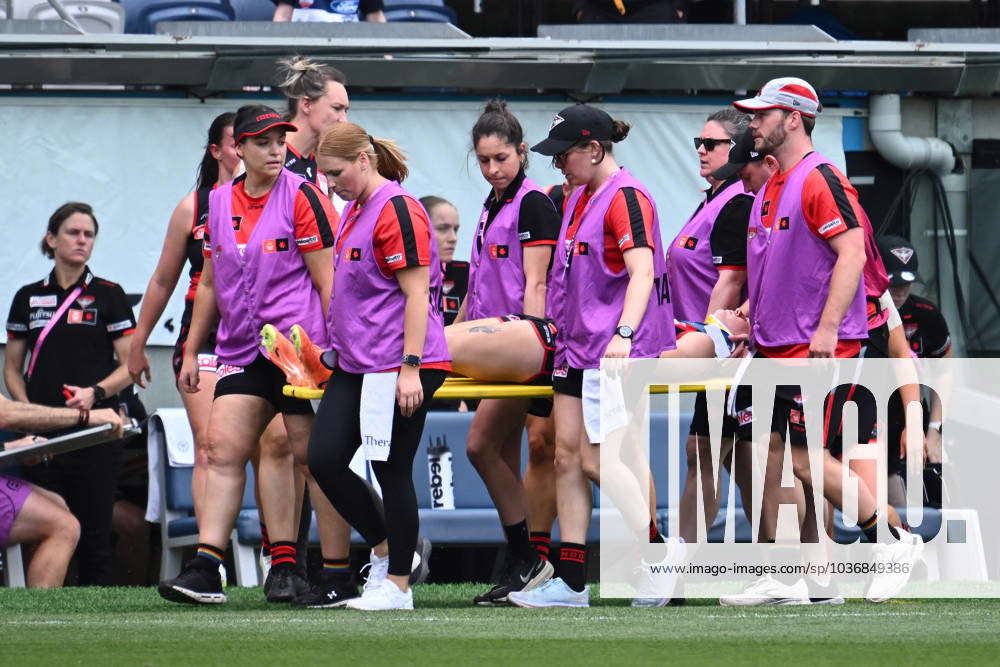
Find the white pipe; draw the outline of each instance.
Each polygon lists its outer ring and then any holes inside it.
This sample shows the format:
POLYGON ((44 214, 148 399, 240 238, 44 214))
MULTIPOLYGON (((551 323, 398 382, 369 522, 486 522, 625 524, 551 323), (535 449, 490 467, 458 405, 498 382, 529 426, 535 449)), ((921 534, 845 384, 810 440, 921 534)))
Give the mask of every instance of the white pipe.
POLYGON ((872 142, 877 152, 889 162, 898 168, 906 170, 921 168, 929 168, 940 174, 950 173, 954 170, 955 160, 951 146, 946 142, 934 137, 924 138, 903 136, 901 129, 900 95, 892 94, 872 94, 869 99, 869 130, 872 142))

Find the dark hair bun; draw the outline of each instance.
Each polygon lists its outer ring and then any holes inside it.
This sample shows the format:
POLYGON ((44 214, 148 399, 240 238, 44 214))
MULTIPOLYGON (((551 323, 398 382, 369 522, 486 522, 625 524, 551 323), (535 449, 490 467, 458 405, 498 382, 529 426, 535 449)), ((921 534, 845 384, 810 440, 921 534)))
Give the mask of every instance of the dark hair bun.
POLYGON ((487 102, 483 110, 483 114, 496 113, 507 113, 507 105, 505 101, 499 98, 493 98, 487 102))
POLYGON ((611 141, 615 143, 622 141, 627 137, 631 126, 623 121, 619 120, 613 120, 613 130, 611 138, 611 141))

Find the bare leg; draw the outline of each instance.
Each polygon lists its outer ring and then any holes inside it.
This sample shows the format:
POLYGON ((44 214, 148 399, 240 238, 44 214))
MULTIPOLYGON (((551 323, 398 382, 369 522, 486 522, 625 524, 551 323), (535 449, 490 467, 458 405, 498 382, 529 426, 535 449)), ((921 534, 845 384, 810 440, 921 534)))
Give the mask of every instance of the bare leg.
POLYGON ((582 446, 590 447, 584 428, 581 399, 562 394, 555 393, 553 415, 556 435, 555 466, 558 514, 562 541, 581 544, 585 542, 591 514, 592 501, 590 481, 584 473, 582 458, 582 446))
POLYGON ((279 416, 273 416, 259 439, 260 460, 257 479, 257 486, 259 493, 259 506, 272 541, 296 541, 298 529, 298 517, 294 514, 295 498, 293 493, 294 485, 294 462, 288 436, 285 430, 284 423, 279 416))
POLYGON ((62 586, 66 576, 66 571, 80 536, 80 524, 70 512, 64 500, 56 494, 31 484, 32 492, 26 499, 12 526, 8 544, 32 543, 36 545, 30 561, 27 573, 27 586, 33 588, 45 588, 62 586))
POLYGON ((202 516, 200 511, 205 487, 206 471, 208 463, 208 428, 217 378, 215 373, 203 371, 199 373, 199 392, 192 394, 183 391, 179 391, 183 403, 188 416, 189 423, 194 440, 195 454, 195 461, 192 473, 192 496, 196 516, 202 516))
MULTIPOLYGON (((702 495, 706 536, 710 530, 718 513, 721 501, 715 489, 718 482, 711 459, 711 445, 708 437, 689 435, 686 445, 687 467, 684 490, 681 498, 679 519, 681 535, 687 543, 695 543, 698 537, 697 516, 697 492, 698 458, 701 462, 700 478, 703 491, 702 495)), ((726 462, 731 448, 730 441, 724 440, 720 453, 720 462, 726 462)))
MULTIPOLYGON (((273 408, 265 399, 246 395, 223 395, 214 400, 210 421, 207 472, 205 486, 205 498, 199 519, 199 542, 223 548, 228 542, 240 505, 246 479, 245 466, 260 437, 273 415, 273 408)), ((270 497, 263 493, 264 503, 261 508, 274 541, 293 539, 290 525, 280 525, 280 519, 267 516, 270 497)))
POLYGON ((532 322, 522 320, 507 322, 492 318, 460 323, 445 328, 446 339, 452 358, 452 367, 456 373, 487 382, 525 382, 542 371, 545 352, 532 322))
POLYGON ((307 460, 308 442, 314 419, 311 415, 284 415, 284 421, 295 458, 309 486, 310 500, 316 515, 323 559, 344 559, 349 557, 350 545, 350 527, 332 505, 308 471, 307 460))
POLYGON ((527 419, 528 443, 528 461, 524 477, 524 482, 528 506, 528 523, 530 532, 550 532, 556 515, 555 468, 554 470, 555 442, 554 419, 529 415, 527 419))
POLYGON ((467 445, 468 457, 484 482, 497 509, 501 523, 506 526, 516 524, 527 519, 527 502, 524 485, 521 480, 519 463, 520 457, 521 439, 528 402, 524 400, 488 399, 480 403, 469 430, 467 445))

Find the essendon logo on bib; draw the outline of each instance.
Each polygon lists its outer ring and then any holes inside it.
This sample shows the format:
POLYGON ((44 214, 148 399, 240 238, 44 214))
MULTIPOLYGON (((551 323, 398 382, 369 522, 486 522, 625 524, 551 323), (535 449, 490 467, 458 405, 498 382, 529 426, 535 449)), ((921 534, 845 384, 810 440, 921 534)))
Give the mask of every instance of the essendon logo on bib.
POLYGON ((356 262, 361 261, 361 248, 350 248, 349 253, 349 261, 354 261, 356 262))
POLYGON ((758 229, 756 226, 749 226, 747 232, 747 239, 750 240, 754 239, 756 237, 758 229))
POLYGON ((779 221, 778 226, 778 230, 788 230, 790 225, 790 221, 789 217, 782 217, 779 221))
POLYGON ((771 203, 771 200, 766 200, 763 204, 761 210, 761 218, 768 216, 771 203))
POLYGON ((694 250, 696 247, 698 242, 698 238, 690 236, 683 236, 678 239, 677 243, 677 247, 689 250, 694 250))
POLYGON ((509 246, 505 245, 491 244, 490 247, 490 256, 495 259, 504 259, 509 257, 509 246))
POLYGON ((287 238, 279 238, 277 239, 268 239, 263 241, 263 253, 285 252, 289 250, 289 242, 287 238))
POLYGON ((589 244, 586 242, 579 242, 579 241, 575 243, 574 254, 579 255, 589 255, 589 244))

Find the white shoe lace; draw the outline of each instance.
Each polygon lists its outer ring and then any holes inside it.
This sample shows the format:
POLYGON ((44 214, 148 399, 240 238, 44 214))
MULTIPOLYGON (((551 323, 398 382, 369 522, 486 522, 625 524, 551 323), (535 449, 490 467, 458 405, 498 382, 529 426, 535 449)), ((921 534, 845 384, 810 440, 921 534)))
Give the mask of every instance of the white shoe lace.
POLYGON ((362 567, 361 571, 362 577, 367 569, 368 573, 363 588, 365 594, 376 589, 381 586, 382 582, 386 580, 388 575, 388 567, 389 561, 388 557, 383 558, 379 558, 373 554, 368 564, 362 567))

